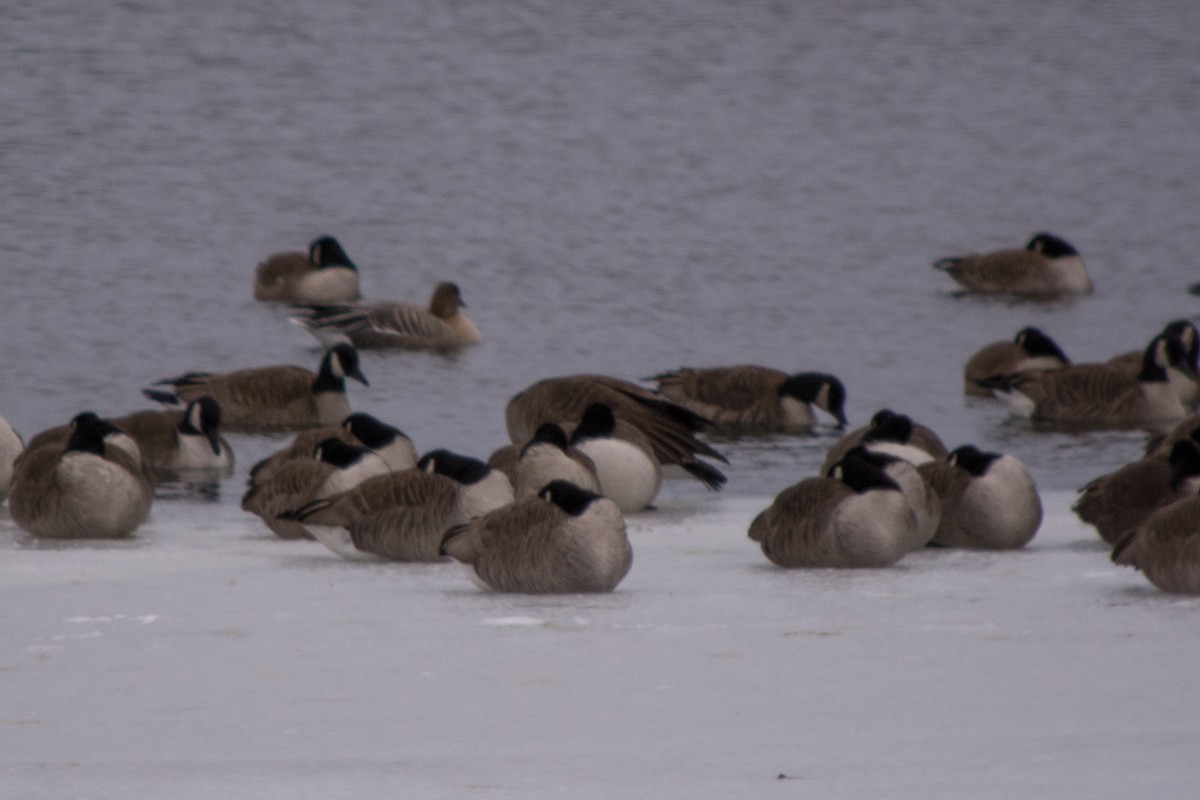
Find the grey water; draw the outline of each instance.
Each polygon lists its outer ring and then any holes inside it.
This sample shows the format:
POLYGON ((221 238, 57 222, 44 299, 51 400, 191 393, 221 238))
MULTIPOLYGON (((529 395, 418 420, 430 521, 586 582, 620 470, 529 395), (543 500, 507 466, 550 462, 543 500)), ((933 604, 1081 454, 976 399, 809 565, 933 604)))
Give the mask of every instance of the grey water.
MULTIPOLYGON (((961 365, 976 348, 1036 323, 1080 362, 1142 347, 1165 322, 1198 313, 1185 287, 1200 279, 1200 4, 1179 0, 1131 2, 670 2, 237 2, 7 2, 0 39, 1 415, 27 436, 87 408, 110 415, 148 406, 139 389, 182 371, 287 363, 316 367, 317 341, 251 296, 254 265, 272 251, 302 249, 319 234, 335 234, 360 267, 366 298, 424 302, 439 279, 458 282, 485 343, 458 355, 367 353, 368 389, 351 384, 351 404, 403 428, 422 450, 443 446, 482 456, 504 442, 505 400, 538 378, 592 371, 636 379, 674 367, 748 363, 837 373, 847 386, 852 425, 887 405, 935 428, 951 446, 969 442, 1018 454, 1045 489, 1069 489, 1138 455, 1141 433, 1045 433, 961 392, 961 365), (1097 288, 1093 296, 1043 304, 961 295, 929 262, 952 253, 1021 245, 1037 230, 1053 231, 1081 249, 1097 288)), ((764 496, 814 472, 835 433, 720 444, 730 461, 728 493, 764 496)), ((242 470, 280 440, 240 436, 233 439, 242 470)), ((241 469, 221 501, 236 503, 241 469)), ((668 491, 703 494, 704 488, 677 482, 668 491)))

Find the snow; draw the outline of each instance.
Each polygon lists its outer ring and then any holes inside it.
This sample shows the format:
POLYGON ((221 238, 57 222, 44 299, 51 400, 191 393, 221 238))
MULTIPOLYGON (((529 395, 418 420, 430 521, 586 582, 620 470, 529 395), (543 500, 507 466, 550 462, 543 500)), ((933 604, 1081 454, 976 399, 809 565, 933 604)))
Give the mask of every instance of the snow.
POLYGON ((481 593, 457 565, 349 562, 313 542, 276 540, 256 519, 231 506, 192 501, 156 502, 150 522, 128 543, 32 541, 0 516, 0 579, 5 647, 0 655, 0 796, 26 798, 567 797, 922 797, 1192 797, 1200 774, 1200 693, 1195 692, 1200 599, 1162 595, 1134 571, 1113 566, 1101 541, 1070 512, 1071 493, 1047 492, 1044 526, 1028 548, 1014 552, 922 551, 883 571, 788 571, 771 566, 745 534, 749 521, 771 498, 669 497, 658 511, 628 517, 636 560, 614 594, 537 597, 481 593))

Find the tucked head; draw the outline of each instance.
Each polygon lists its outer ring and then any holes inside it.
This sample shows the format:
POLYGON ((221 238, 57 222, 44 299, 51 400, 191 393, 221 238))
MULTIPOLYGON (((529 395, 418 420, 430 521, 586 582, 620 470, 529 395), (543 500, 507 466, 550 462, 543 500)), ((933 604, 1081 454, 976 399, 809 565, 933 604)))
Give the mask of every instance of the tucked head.
POLYGON ((908 416, 896 413, 888 409, 882 409, 872 417, 871 426, 863 436, 863 442, 884 441, 907 443, 911 437, 913 430, 913 422, 908 416))
POLYGON ((952 451, 947 458, 948 463, 964 470, 976 478, 984 475, 995 461, 1002 457, 1001 453, 990 452, 981 450, 973 445, 963 445, 952 451))
POLYGON ((560 507, 563 511, 572 516, 578 516, 584 512, 593 501, 602 498, 602 495, 586 490, 571 482, 559 479, 550 482, 539 491, 539 497, 560 507))
POLYGON ((417 468, 427 472, 443 475, 466 485, 470 485, 482 480, 490 474, 491 469, 487 464, 480 460, 444 449, 437 449, 426 454, 418 461, 417 468))
POLYGON ((1026 246, 1027 250, 1044 255, 1049 258, 1058 258, 1066 256, 1079 256, 1078 250, 1061 238, 1046 232, 1039 232, 1032 237, 1026 246))
POLYGON ((340 267, 356 270, 356 266, 351 262, 341 245, 334 237, 326 235, 318 238, 310 244, 309 255, 310 261, 320 267, 340 267))
POLYGON ((1014 338, 1014 343, 1032 357, 1050 357, 1059 359, 1065 363, 1069 363, 1067 356, 1052 339, 1038 328, 1029 326, 1021 329, 1014 338))
POLYGON ((539 444, 548 444, 565 451, 569 445, 568 439, 562 428, 554 423, 544 423, 535 432, 533 437, 522 448, 519 455, 523 456, 532 447, 539 444))
POLYGON ((610 406, 602 403, 596 403, 591 405, 584 411, 579 424, 573 432, 570 441, 572 445, 590 438, 607 437, 612 435, 615 428, 615 417, 610 406))
POLYGON ((831 469, 830 476, 839 480, 859 494, 875 489, 900 491, 899 485, 895 481, 879 468, 857 457, 847 454, 831 469))
POLYGON ((371 449, 378 449, 389 444, 396 438, 404 435, 402 431, 392 426, 382 422, 373 416, 363 412, 356 412, 345 418, 340 426, 365 446, 371 449))

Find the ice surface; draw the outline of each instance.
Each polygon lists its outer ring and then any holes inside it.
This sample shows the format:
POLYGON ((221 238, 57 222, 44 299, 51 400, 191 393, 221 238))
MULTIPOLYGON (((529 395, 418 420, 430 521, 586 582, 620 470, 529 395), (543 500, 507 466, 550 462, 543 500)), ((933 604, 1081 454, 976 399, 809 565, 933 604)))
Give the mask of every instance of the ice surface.
POLYGON ((29 540, 4 516, 0 560, 5 645, 0 660, 0 796, 16 798, 579 797, 1191 797, 1200 774, 1200 698, 1192 680, 1200 658, 1199 599, 1162 595, 1133 571, 1112 565, 1100 540, 1069 513, 1070 493, 1046 493, 1047 520, 1029 548, 1016 552, 924 551, 879 571, 789 571, 770 566, 744 532, 768 498, 688 498, 628 519, 636 561, 613 595, 533 597, 481 593, 455 564, 349 563, 315 542, 275 540, 256 519, 233 508, 196 502, 159 502, 135 540, 122 543, 48 543, 29 540))

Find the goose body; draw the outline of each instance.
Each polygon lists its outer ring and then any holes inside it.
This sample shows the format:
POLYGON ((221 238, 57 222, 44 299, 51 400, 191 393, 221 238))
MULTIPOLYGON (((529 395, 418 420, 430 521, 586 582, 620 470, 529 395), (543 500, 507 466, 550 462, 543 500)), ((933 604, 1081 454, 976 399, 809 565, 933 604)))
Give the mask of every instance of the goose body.
POLYGON ((914 464, 902 458, 879 451, 874 451, 861 446, 849 450, 847 457, 857 458, 879 469, 897 484, 913 512, 916 524, 912 531, 912 538, 907 542, 911 550, 919 549, 930 543, 940 524, 942 505, 940 497, 914 464))
POLYGON ((26 451, 16 465, 9 504, 12 517, 17 525, 35 536, 53 538, 119 538, 128 536, 148 518, 153 494, 153 485, 144 475, 140 464, 123 448, 106 443, 99 419, 78 419, 65 449, 52 442, 26 451))
POLYGON ((146 396, 169 407, 178 408, 203 395, 214 397, 221 409, 223 428, 228 431, 257 432, 296 430, 323 425, 337 425, 351 413, 345 390, 345 378, 349 377, 368 385, 359 367, 358 354, 352 346, 341 344, 324 352, 317 374, 297 366, 285 365, 243 369, 224 373, 190 373, 156 382, 154 386, 170 386, 171 390, 145 389, 146 396))
POLYGON ((588 458, 592 464, 600 492, 615 502, 624 514, 643 510, 651 504, 661 488, 663 472, 649 443, 639 429, 623 421, 616 419, 611 408, 604 403, 594 403, 585 410, 578 425, 572 431, 570 444, 588 458))
MULTIPOLYGON (((1167 365, 1168 381, 1175 390, 1182 404, 1189 409, 1195 406, 1200 397, 1200 381, 1197 377, 1200 369, 1200 337, 1194 324, 1188 320, 1175 320, 1165 326, 1161 332, 1162 336, 1174 344, 1173 350, 1181 354, 1179 358, 1175 359, 1167 365)), ((1132 377, 1136 377, 1143 367, 1144 351, 1132 351, 1117 355, 1108 361, 1107 365, 1119 367, 1132 377)))
POLYGON ((0 417, 0 503, 4 502, 10 491, 15 462, 24 450, 24 445, 20 437, 12 428, 7 421, 0 417))
POLYGON ((1044 232, 1034 235, 1023 249, 1014 249, 944 258, 934 262, 933 267, 947 273, 953 280, 966 289, 972 292, 1029 296, 1051 296, 1065 294, 1092 293, 1093 285, 1080 254, 1075 248, 1060 238, 1044 232))
POLYGON ((313 308, 307 314, 292 318, 326 345, 348 342, 359 348, 387 348, 452 350, 480 342, 481 334, 462 310, 466 305, 456 284, 444 281, 436 286, 428 307, 399 303, 381 303, 357 305, 326 305, 313 308))
POLYGON ((566 480, 589 491, 599 492, 601 487, 593 460, 579 449, 572 446, 562 428, 554 423, 546 423, 540 427, 533 437, 520 451, 512 468, 515 497, 519 499, 536 494, 549 483, 557 479, 566 480))
POLYGON ((953 450, 946 459, 924 463, 917 468, 941 498, 941 519, 931 542, 942 546, 978 549, 1014 549, 1022 547, 1035 535, 1041 523, 1043 510, 1035 484, 1026 467, 1015 456, 982 451, 969 444, 953 450))
POLYGON ((869 424, 856 429, 844 435, 828 450, 820 470, 821 474, 825 474, 852 449, 860 446, 873 451, 885 453, 916 464, 945 457, 949 451, 938 435, 929 427, 913 422, 910 417, 885 408, 876 413, 869 424))
POLYGON ((1193 496, 1158 509, 1136 529, 1125 536, 1114 548, 1112 558, 1114 563, 1133 567, 1141 571, 1151 583, 1164 592, 1188 594, 1200 594, 1200 497, 1193 496))
POLYGON ((340 494, 301 507, 286 516, 297 521, 311 535, 334 552, 350 560, 381 559, 405 561, 435 561, 441 559, 440 547, 443 537, 450 528, 513 501, 513 488, 505 476, 475 459, 442 450, 432 452, 421 459, 419 468, 376 477, 340 494))
POLYGON ((1185 418, 1188 412, 1169 380, 1168 367, 1179 363, 1181 355, 1175 343, 1160 335, 1154 338, 1143 353, 1142 369, 1134 377, 1121 368, 1102 364, 1077 365, 1056 370, 1014 375, 988 382, 994 392, 1007 401, 1015 412, 1036 420, 1087 429, 1122 429, 1139 428, 1162 431, 1185 418))
POLYGON ((491 512, 452 529, 444 538, 441 551, 467 566, 479 584, 494 591, 533 594, 611 592, 627 574, 632 564, 632 551, 621 512, 611 500, 564 481, 552 481, 538 494, 491 512))
POLYGON ((1104 541, 1113 546, 1126 534, 1137 527, 1159 508, 1197 494, 1200 489, 1200 444, 1190 438, 1176 441, 1167 457, 1149 457, 1141 459, 1091 481, 1081 489, 1072 509, 1083 522, 1093 526, 1104 541))
POLYGON ((325 236, 312 241, 307 253, 289 251, 272 254, 256 267, 254 294, 256 300, 305 305, 352 302, 360 298, 358 270, 334 237, 325 236))
POLYGON ((742 365, 730 367, 683 368, 654 376, 660 394, 710 420, 726 435, 762 435, 776 433, 799 434, 811 432, 818 420, 814 409, 820 409, 833 417, 839 426, 845 425, 845 389, 840 379, 825 373, 807 372, 790 375, 780 370, 754 365, 742 365))
POLYGON ((1012 341, 994 342, 986 345, 971 356, 963 367, 964 392, 969 395, 993 397, 992 391, 986 383, 1000 377, 1030 372, 1057 369, 1071 364, 1069 359, 1052 339, 1037 328, 1027 327, 1019 330, 1012 341))
POLYGON ((878 468, 852 456, 846 456, 832 469, 830 475, 806 479, 782 491, 768 508, 753 519, 748 532, 749 537, 760 544, 765 556, 778 566, 818 568, 867 568, 891 566, 913 549, 917 520, 899 486, 878 468))
POLYGON ((530 439, 539 426, 546 422, 561 424, 578 420, 589 406, 599 403, 609 406, 617 420, 630 424, 644 435, 660 465, 677 465, 710 488, 717 489, 727 480, 720 471, 697 458, 703 456, 726 462, 724 456, 696 437, 696 433, 711 427, 711 423, 702 416, 630 382, 604 375, 582 374, 539 381, 513 397, 506 406, 505 415, 509 438, 515 444, 522 444, 530 439))
POLYGON ((190 402, 184 411, 140 411, 110 420, 114 425, 127 433, 136 441, 142 457, 158 480, 187 479, 203 475, 227 476, 233 470, 234 458, 228 442, 220 434, 220 407, 211 397, 203 396, 190 402))

